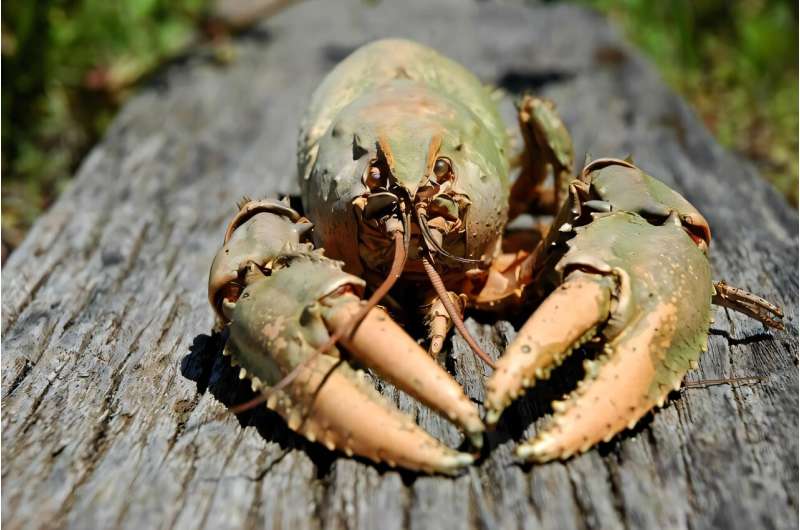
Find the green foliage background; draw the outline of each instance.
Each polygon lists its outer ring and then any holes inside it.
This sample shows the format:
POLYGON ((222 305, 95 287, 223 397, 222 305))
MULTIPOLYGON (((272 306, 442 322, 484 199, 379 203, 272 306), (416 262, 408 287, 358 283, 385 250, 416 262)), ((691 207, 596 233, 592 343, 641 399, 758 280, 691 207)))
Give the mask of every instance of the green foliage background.
POLYGON ((621 26, 631 40, 656 62, 666 80, 692 103, 706 124, 722 144, 739 152, 757 163, 763 176, 772 182, 796 209, 798 196, 798 3, 784 0, 682 0, 661 1, 640 0, 578 0, 607 14, 621 26))
MULTIPOLYGON (((4 82, 2 88, 2 214, 3 256, 20 242, 29 225, 52 202, 139 79, 190 46, 198 38, 209 0, 38 0, 2 3, 2 49, 4 82)), ((660 68, 666 80, 691 101, 718 140, 757 162, 764 176, 772 181, 796 208, 797 204, 798 94, 798 3, 781 0, 684 0, 662 1, 638 0, 576 0, 610 15, 660 68)))
POLYGON ((115 112, 138 80, 191 42, 207 0, 44 0, 26 1, 2 2, 2 63, 3 75, 2 98, 2 211, 3 251, 15 247, 35 218, 52 203, 83 157, 99 138, 115 112))

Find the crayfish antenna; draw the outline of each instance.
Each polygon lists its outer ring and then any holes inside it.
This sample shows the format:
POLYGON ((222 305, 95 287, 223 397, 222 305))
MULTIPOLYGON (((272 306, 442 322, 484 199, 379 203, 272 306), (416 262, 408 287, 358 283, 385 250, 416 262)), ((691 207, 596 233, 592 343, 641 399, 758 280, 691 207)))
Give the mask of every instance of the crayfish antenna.
POLYGON ((706 388, 712 386, 728 384, 757 384, 763 382, 766 378, 762 376, 746 376, 742 377, 723 378, 715 379, 706 379, 695 381, 684 381, 681 387, 680 391, 691 389, 706 388))
POLYGON ((495 369, 495 365, 493 361, 478 344, 466 328, 460 313, 455 307, 440 276, 428 258, 423 257, 422 260, 423 265, 440 300, 446 310, 454 325, 475 354, 486 364, 493 369, 495 369))

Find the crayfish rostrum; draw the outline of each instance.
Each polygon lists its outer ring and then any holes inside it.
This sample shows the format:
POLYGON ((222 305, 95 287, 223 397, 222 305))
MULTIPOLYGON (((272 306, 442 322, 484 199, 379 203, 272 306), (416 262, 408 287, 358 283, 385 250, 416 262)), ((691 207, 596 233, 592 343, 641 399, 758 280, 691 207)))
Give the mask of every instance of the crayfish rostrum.
POLYGON ((518 119, 524 143, 520 152, 512 153, 508 132, 490 92, 467 69, 423 46, 403 40, 381 40, 360 48, 337 66, 315 92, 300 131, 298 165, 303 213, 277 200, 244 200, 230 224, 210 272, 209 297, 221 325, 230 328, 225 352, 269 407, 285 418, 290 428, 330 448, 415 470, 452 473, 474 461, 474 455, 446 447, 383 399, 355 365, 368 368, 454 422, 476 448, 481 446, 485 425, 493 426, 510 402, 549 373, 574 351, 589 342, 599 354, 584 361, 585 377, 571 394, 554 403, 552 424, 516 450, 520 457, 536 461, 566 458, 632 426, 677 387, 706 346, 713 303, 720 303, 780 328, 781 311, 760 298, 712 280, 708 255, 711 232, 705 219, 686 199, 626 160, 607 158, 590 161, 574 179, 572 140, 549 102, 528 95, 518 102, 518 119), (493 370, 486 382, 485 418, 438 360, 443 342, 453 325, 493 370), (495 366, 470 336, 462 323, 463 312, 472 308, 505 314, 538 304, 495 366), (509 220, 525 213, 551 220, 540 230, 538 243, 509 249, 503 236, 509 220), (428 331, 426 352, 379 303, 424 320, 428 331))

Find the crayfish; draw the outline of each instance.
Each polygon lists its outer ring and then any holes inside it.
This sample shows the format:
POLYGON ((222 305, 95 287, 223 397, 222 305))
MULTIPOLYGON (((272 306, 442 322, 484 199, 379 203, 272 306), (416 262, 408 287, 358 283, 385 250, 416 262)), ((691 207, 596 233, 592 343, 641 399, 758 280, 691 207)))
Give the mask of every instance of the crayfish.
POLYGON ((475 455, 447 447, 386 401, 357 367, 366 367, 444 416, 462 430, 473 448, 481 447, 486 426, 493 426, 510 403, 580 348, 591 346, 597 354, 584 361, 585 377, 573 392, 553 404, 552 424, 516 449, 521 458, 540 462, 574 455, 631 427, 675 389, 706 347, 713 302, 739 310, 773 327, 782 327, 780 309, 751 294, 712 280, 709 259, 710 230, 706 219, 683 197, 627 160, 608 158, 592 160, 572 179, 573 144, 552 103, 528 95, 517 104, 523 148, 516 154, 489 89, 464 67, 421 45, 401 40, 382 40, 361 47, 332 70, 313 95, 298 138, 298 173, 303 213, 278 200, 244 200, 229 226, 209 274, 209 300, 229 336, 225 352, 265 405, 282 416, 291 429, 334 450, 414 470, 453 473, 474 461, 475 455), (493 371, 486 381, 485 416, 439 362, 444 341, 453 326, 493 371), (495 365, 463 326, 463 312, 473 309, 507 315, 535 305, 535 309, 495 365), (550 219, 537 233, 539 243, 513 246, 505 235, 507 222, 523 214, 550 219), (427 351, 383 309, 418 316, 427 325, 427 351))

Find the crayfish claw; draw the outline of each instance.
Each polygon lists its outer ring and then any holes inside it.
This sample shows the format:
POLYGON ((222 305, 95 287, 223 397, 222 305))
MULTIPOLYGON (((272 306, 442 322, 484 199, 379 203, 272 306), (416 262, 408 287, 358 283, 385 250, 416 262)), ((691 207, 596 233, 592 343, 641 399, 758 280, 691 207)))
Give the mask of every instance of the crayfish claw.
POLYGON ((476 407, 464 394, 459 385, 381 309, 362 310, 360 298, 365 281, 342 271, 342 263, 327 258, 306 239, 311 224, 283 202, 245 200, 229 225, 222 248, 217 253, 209 277, 209 300, 217 313, 219 324, 230 330, 225 352, 233 366, 239 366, 239 379, 247 380, 258 397, 240 406, 242 411, 263 401, 285 419, 289 428, 331 449, 414 470, 452 474, 474 461, 474 456, 451 449, 417 426, 413 419, 385 400, 359 370, 353 369, 336 348, 337 341, 348 349, 355 359, 396 383, 398 387, 439 411, 463 429, 473 444, 479 448, 484 428, 476 407))
POLYGON ((550 372, 556 367, 573 351, 595 335, 598 326, 606 320, 609 314, 613 281, 602 275, 591 274, 575 271, 541 304, 520 330, 517 336, 497 363, 497 368, 487 384, 487 423, 492 425, 497 422, 503 409, 526 388, 534 385, 536 381, 549 378, 550 372))
POLYGON ((665 398, 681 380, 686 370, 678 364, 669 361, 670 351, 678 325, 678 310, 671 304, 661 304, 622 333, 598 359, 584 362, 586 376, 577 389, 564 399, 553 403, 554 414, 549 425, 533 439, 517 447, 517 455, 522 458, 542 462, 583 452, 598 442, 607 441, 626 428, 631 428, 655 406, 663 406, 665 398))
MULTIPOLYGON (((481 448, 484 428, 476 406, 468 399, 457 382, 396 323, 383 309, 376 307, 369 312, 359 326, 351 333, 344 336, 341 341, 354 359, 367 366, 402 390, 440 413, 462 429, 476 448, 481 448)), ((324 302, 323 318, 333 331, 348 325, 360 306, 359 298, 349 295, 324 302)))
MULTIPOLYGON (((264 395, 267 405, 283 417, 291 429, 331 449, 414 470, 452 474, 475 459, 471 456, 449 448, 419 427, 412 418, 398 410, 375 390, 370 381, 348 364, 334 344, 324 347, 339 327, 352 325, 352 316, 359 312, 363 281, 340 270, 340 264, 315 253, 299 248, 282 258, 285 264, 266 275, 250 278, 229 314, 229 346, 232 362, 241 365, 240 378, 250 378, 252 387, 264 395)), ((357 328, 340 339, 355 359, 398 383, 399 387, 447 415, 473 439, 482 439, 483 426, 476 407, 466 398, 458 384, 380 309, 372 308, 357 328)))
POLYGON ((653 408, 661 405, 706 348, 713 291, 707 254, 709 235, 705 221, 683 198, 626 162, 598 159, 584 173, 591 192, 574 214, 563 209, 560 218, 576 225, 574 232, 552 248, 563 249, 547 259, 555 265, 540 276, 555 285, 499 362, 498 369, 487 385, 490 411, 487 423, 496 421, 498 413, 529 382, 548 377, 551 369, 576 347, 591 339, 602 344, 602 354, 584 362, 584 378, 565 399, 553 403, 554 416, 548 427, 531 440, 519 446, 517 454, 523 458, 540 462, 572 456, 633 426, 653 408), (613 204, 614 208, 583 212, 591 195, 613 204))

